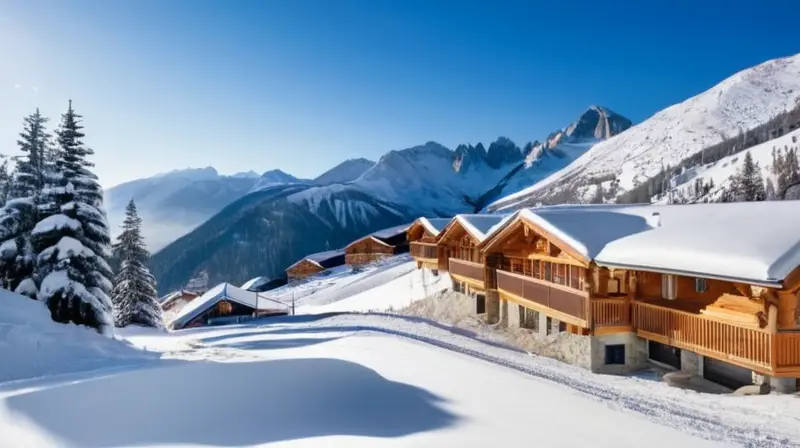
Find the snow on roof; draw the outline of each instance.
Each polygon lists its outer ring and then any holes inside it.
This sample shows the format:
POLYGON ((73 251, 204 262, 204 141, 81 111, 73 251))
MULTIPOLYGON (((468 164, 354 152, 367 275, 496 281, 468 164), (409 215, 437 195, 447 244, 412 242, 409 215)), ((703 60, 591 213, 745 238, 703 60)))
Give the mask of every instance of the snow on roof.
POLYGON ((334 250, 321 252, 308 255, 302 258, 285 269, 287 270, 291 269, 299 264, 305 260, 307 260, 313 263, 321 268, 325 268, 322 264, 329 260, 338 256, 343 256, 345 253, 345 251, 340 249, 338 250, 334 250))
POLYGON ((453 218, 430 218, 420 217, 418 220, 423 226, 426 230, 435 236, 439 234, 449 223, 453 218))
POLYGON ((408 230, 412 223, 408 223, 400 225, 380 230, 369 235, 381 239, 387 239, 399 235, 408 230))
POLYGON ((268 277, 260 276, 251 279, 244 283, 240 286, 241 289, 248 290, 259 283, 268 281, 269 279, 268 277))
POLYGON ((175 317, 171 323, 172 327, 179 327, 188 323, 207 309, 223 299, 227 299, 258 310, 271 309, 284 309, 288 311, 288 306, 281 302, 263 296, 258 293, 242 289, 227 283, 221 283, 208 291, 200 297, 188 303, 175 317))
POLYGON ((458 214, 455 218, 470 234, 480 242, 484 240, 488 234, 488 232, 507 217, 507 214, 458 214))
MULTIPOLYGON (((600 265, 641 268, 687 275, 707 276, 773 285, 781 281, 800 264, 800 234, 796 223, 800 221, 800 201, 777 201, 773 202, 719 203, 683 205, 578 205, 523 209, 505 220, 503 225, 518 217, 529 220, 589 259, 593 259, 600 265)), ((504 226, 498 225, 491 230, 492 235, 504 226)))

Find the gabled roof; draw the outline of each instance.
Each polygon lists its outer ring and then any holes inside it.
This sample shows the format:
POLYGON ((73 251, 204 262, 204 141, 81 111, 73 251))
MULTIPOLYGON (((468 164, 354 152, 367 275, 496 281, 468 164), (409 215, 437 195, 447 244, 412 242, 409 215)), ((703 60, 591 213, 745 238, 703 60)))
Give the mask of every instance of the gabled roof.
POLYGON ((420 217, 417 221, 430 233, 434 236, 436 236, 448 225, 452 218, 430 218, 420 217))
POLYGON ((679 205, 585 205, 555 206, 520 210, 489 231, 490 235, 483 245, 485 249, 491 246, 493 240, 514 222, 524 220, 542 229, 577 252, 601 265, 612 267, 625 267, 775 286, 800 264, 800 201, 777 201, 773 202, 755 202, 679 205))
POLYGON ((406 232, 412 223, 408 223, 388 228, 380 230, 369 235, 376 238, 384 240, 400 235, 406 232))
POLYGON ((255 292, 248 291, 226 283, 221 283, 210 290, 200 297, 190 302, 175 317, 170 324, 172 327, 181 327, 185 325, 221 300, 225 299, 259 310, 278 309, 288 311, 288 305, 273 299, 268 298, 255 292))
POLYGON ((464 228, 471 237, 475 239, 478 243, 483 242, 491 229, 507 218, 508 214, 459 214, 452 219, 439 235, 440 240, 444 238, 457 224, 464 228))
POLYGON ((327 262, 337 257, 344 257, 345 251, 343 250, 332 250, 311 254, 306 256, 302 258, 293 264, 286 268, 287 271, 298 265, 302 262, 307 261, 325 270, 327 262))
POLYGON ((349 244, 346 247, 346 249, 360 242, 368 239, 372 240, 378 244, 389 247, 392 247, 392 245, 388 244, 381 239, 374 237, 376 236, 370 235, 368 235, 353 241, 349 244))
POLYGON ((162 308, 166 307, 180 298, 185 297, 183 296, 187 295, 194 297, 198 297, 196 296, 200 295, 190 291, 179 290, 171 293, 161 298, 160 301, 162 308))

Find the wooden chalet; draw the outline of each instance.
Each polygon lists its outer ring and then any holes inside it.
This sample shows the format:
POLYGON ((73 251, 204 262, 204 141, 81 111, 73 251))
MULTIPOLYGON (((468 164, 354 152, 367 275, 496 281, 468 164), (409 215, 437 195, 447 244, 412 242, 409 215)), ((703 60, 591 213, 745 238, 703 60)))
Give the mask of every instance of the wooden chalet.
MULTIPOLYGON (((800 201, 653 206, 559 206, 520 210, 495 228, 479 245, 480 256, 472 249, 471 242, 458 243, 462 248, 451 260, 451 274, 455 279, 486 288, 487 321, 528 328, 544 334, 562 331, 589 337, 590 356, 583 364, 595 371, 624 371, 641 367, 649 360, 734 388, 762 381, 781 391, 797 390, 800 374, 800 233, 795 224, 800 221, 800 201), (475 264, 484 262, 485 273, 475 264), (483 272, 485 281, 475 281, 483 272)), ((467 233, 454 231, 445 241, 460 241, 467 233)))
POLYGON ((161 307, 163 311, 169 311, 178 306, 182 306, 201 296, 198 293, 181 289, 164 296, 161 301, 161 307))
POLYGON ((289 313, 289 306, 281 302, 266 297, 256 292, 248 291, 226 283, 222 283, 213 288, 200 297, 185 306, 170 323, 169 327, 174 330, 209 325, 216 325, 230 323, 236 323, 251 318, 275 315, 285 315, 289 313))
POLYGON ((437 244, 439 249, 438 264, 440 270, 448 271, 453 281, 454 290, 465 293, 475 298, 476 313, 481 314, 485 311, 486 270, 484 256, 477 247, 486 237, 487 233, 504 219, 506 215, 480 214, 462 214, 454 217, 440 233, 437 239, 437 244))
POLYGON ((439 234, 449 223, 452 220, 448 218, 426 218, 422 217, 413 222, 407 232, 407 237, 409 242, 411 255, 417 263, 418 268, 426 267, 438 273, 439 265, 439 250, 437 246, 437 239, 439 234))
POLYGON ((309 255, 301 259, 290 266, 286 270, 286 275, 289 281, 298 280, 321 272, 327 269, 345 264, 345 250, 333 250, 309 255))
POLYGON ((359 265, 385 258, 398 254, 408 252, 409 248, 406 234, 409 224, 404 224, 379 231, 366 236, 352 242, 345 248, 345 263, 348 265, 359 265))

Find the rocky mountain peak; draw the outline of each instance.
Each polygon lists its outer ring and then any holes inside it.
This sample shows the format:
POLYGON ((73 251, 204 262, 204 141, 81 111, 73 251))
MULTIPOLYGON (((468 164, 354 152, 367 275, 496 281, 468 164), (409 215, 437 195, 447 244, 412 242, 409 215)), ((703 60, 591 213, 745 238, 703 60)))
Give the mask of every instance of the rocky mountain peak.
POLYGON ((497 169, 507 164, 519 162, 523 159, 523 155, 521 149, 512 141, 506 137, 499 137, 497 140, 491 143, 487 152, 486 159, 487 164, 492 168, 497 169))
POLYGON ((628 119, 605 107, 596 105, 592 105, 578 117, 578 119, 566 128, 555 132, 549 135, 545 142, 545 149, 553 148, 561 143, 570 143, 595 140, 605 140, 614 136, 626 130, 632 126, 632 122, 628 119))

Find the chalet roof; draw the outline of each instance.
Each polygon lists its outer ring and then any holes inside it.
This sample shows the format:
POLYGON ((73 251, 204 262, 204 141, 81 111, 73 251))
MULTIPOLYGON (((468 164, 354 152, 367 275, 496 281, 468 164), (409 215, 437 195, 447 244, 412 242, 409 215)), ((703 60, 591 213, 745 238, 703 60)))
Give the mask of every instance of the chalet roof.
POLYGON ((185 295, 188 295, 197 298, 198 294, 188 291, 182 290, 178 290, 164 296, 160 299, 160 303, 162 308, 166 307, 177 300, 185 295))
POLYGON ((489 231, 505 220, 510 215, 504 214, 458 214, 450 222, 457 222, 474 238, 479 242, 483 241, 487 236, 489 231))
POLYGON ((430 218, 420 217, 418 220, 423 227, 434 236, 438 235, 449 223, 453 218, 430 218))
POLYGON ((185 325, 221 300, 226 299, 259 310, 271 310, 273 309, 288 310, 288 305, 273 299, 268 298, 255 292, 248 291, 237 287, 227 283, 221 283, 208 291, 200 297, 188 303, 175 317, 170 324, 172 327, 179 328, 185 325))
POLYGON ((662 272, 737 280, 757 284, 776 285, 800 264, 800 232, 796 224, 800 221, 800 201, 776 201, 709 204, 671 205, 582 205, 554 206, 520 210, 490 230, 491 237, 497 234, 508 224, 518 219, 525 219, 556 237, 579 253, 601 265, 612 267, 631 267, 662 272))
POLYGON ((299 264, 305 260, 306 260, 316 265, 321 268, 331 267, 326 264, 337 257, 343 257, 346 251, 339 249, 341 250, 334 250, 321 252, 308 255, 302 258, 293 264, 289 266, 286 270, 291 269, 299 264))
POLYGON ((400 225, 380 230, 369 235, 382 240, 389 239, 397 236, 402 234, 408 230, 412 223, 408 223, 400 225))

